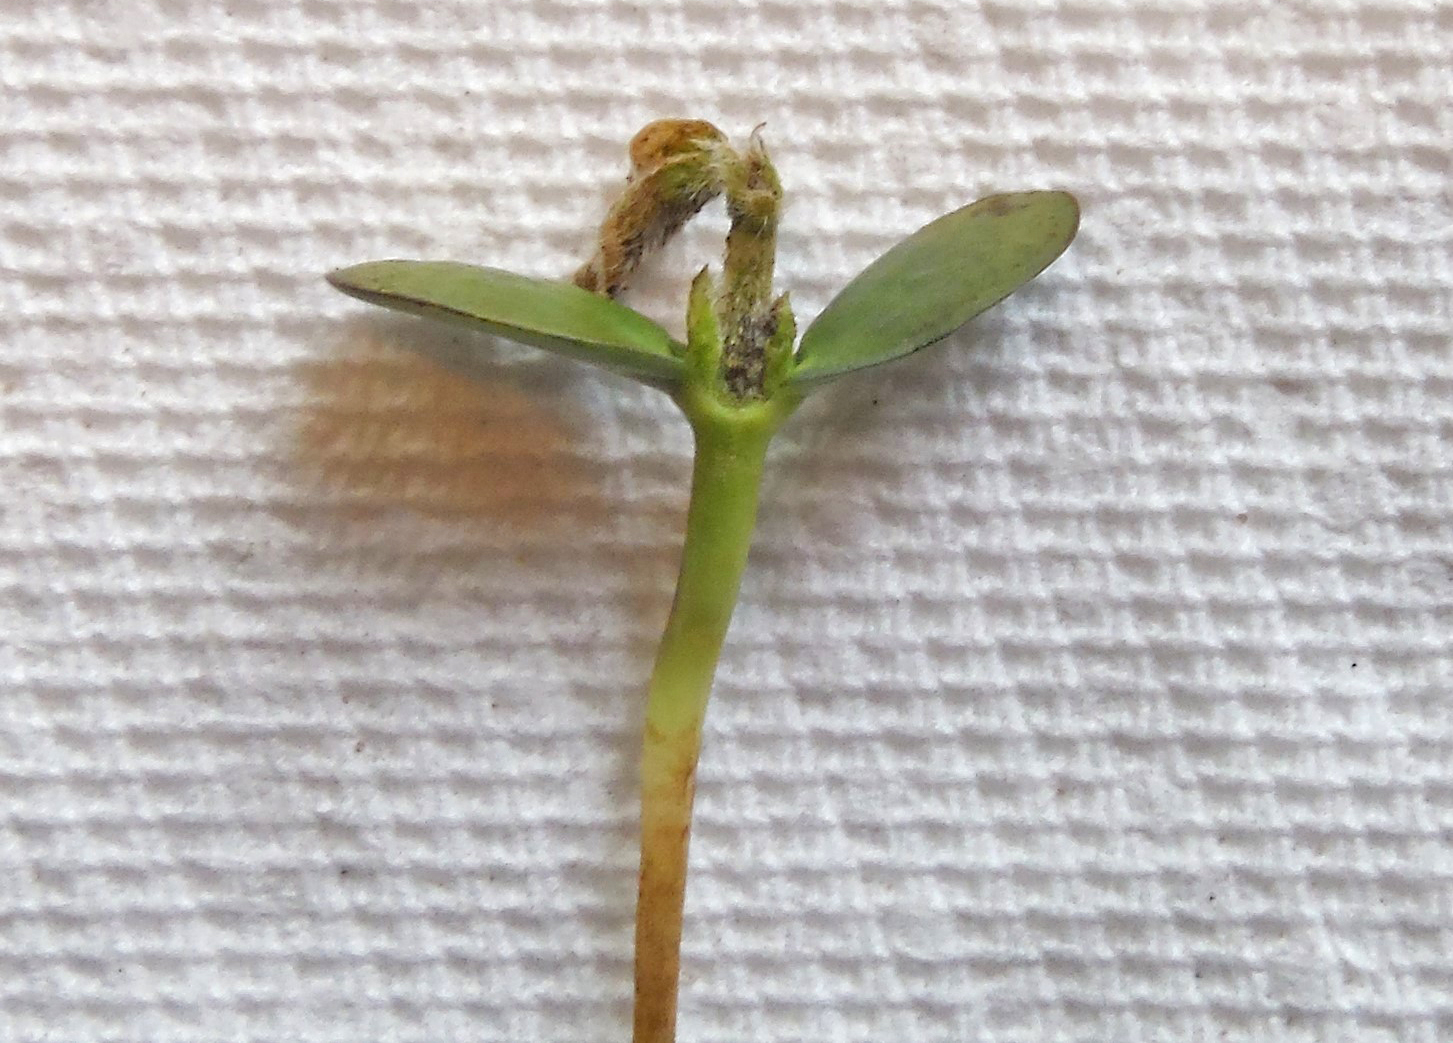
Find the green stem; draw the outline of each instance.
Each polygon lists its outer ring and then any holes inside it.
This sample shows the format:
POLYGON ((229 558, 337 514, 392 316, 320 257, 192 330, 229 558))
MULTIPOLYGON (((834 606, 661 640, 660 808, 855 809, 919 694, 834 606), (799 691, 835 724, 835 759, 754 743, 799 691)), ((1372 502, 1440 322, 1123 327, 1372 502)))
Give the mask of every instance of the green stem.
POLYGON ((642 769, 642 846, 636 930, 634 1043, 674 1043, 687 856, 697 762, 703 721, 719 654, 735 604, 755 522, 764 456, 772 434, 796 403, 785 397, 767 402, 730 405, 702 390, 689 388, 681 393, 681 404, 691 422, 696 443, 692 488, 677 588, 649 687, 642 769))

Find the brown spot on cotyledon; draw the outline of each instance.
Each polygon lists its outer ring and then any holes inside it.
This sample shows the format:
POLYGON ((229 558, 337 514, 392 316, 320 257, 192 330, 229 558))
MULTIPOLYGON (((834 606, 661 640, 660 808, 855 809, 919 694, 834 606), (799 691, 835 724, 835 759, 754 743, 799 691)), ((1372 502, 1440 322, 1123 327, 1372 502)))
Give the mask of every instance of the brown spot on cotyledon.
POLYGON ((985 200, 983 204, 983 212, 989 216, 1004 217, 1023 209, 1027 205, 1025 201, 1009 195, 997 195, 985 200))

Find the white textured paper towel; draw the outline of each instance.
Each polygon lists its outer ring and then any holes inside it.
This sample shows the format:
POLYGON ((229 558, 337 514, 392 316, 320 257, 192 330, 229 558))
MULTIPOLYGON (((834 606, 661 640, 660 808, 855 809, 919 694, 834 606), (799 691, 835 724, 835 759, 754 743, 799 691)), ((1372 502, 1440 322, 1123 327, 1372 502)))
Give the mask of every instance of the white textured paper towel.
MULTIPOLYGON (((1429 0, 1234 2, 406 0, 11 0, 0 26, 0 1041, 622 1041, 627 1039, 640 693, 670 594, 690 460, 687 430, 663 396, 554 358, 366 310, 323 285, 324 269, 380 256, 449 257, 557 276, 583 259, 636 127, 659 115, 701 115, 741 138, 761 120, 789 193, 779 278, 806 319, 872 257, 931 217, 993 190, 1064 186, 1083 199, 1082 237, 1040 280, 939 348, 822 393, 789 426, 771 462, 761 530, 714 702, 702 771, 686 942, 683 1042, 1438 1041, 1453 1037, 1453 197, 1453 10, 1429 0)), ((677 326, 687 275, 713 255, 725 220, 714 212, 656 265, 637 305, 677 326)))

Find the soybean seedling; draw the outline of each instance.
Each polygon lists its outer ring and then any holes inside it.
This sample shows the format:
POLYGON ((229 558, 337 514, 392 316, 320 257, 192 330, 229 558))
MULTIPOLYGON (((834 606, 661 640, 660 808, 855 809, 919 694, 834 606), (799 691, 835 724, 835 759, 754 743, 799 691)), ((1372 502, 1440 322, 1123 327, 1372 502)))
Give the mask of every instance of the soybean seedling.
POLYGON ((767 443, 808 394, 831 380, 908 355, 945 337, 1045 269, 1067 248, 1078 228, 1078 204, 1064 191, 1032 191, 993 195, 938 218, 895 246, 856 277, 798 337, 787 295, 771 297, 781 186, 759 135, 740 153, 709 122, 665 119, 648 125, 630 143, 631 177, 601 226, 597 252, 568 285, 450 261, 383 260, 334 271, 327 278, 339 290, 370 303, 469 327, 599 365, 663 390, 682 409, 694 435, 695 458, 679 577, 648 687, 641 772, 641 856, 636 926, 634 1043, 674 1043, 682 919, 696 765, 707 700, 747 560, 767 443), (730 222, 720 288, 705 267, 690 284, 684 344, 655 322, 614 300, 641 262, 717 195, 724 196, 730 222))

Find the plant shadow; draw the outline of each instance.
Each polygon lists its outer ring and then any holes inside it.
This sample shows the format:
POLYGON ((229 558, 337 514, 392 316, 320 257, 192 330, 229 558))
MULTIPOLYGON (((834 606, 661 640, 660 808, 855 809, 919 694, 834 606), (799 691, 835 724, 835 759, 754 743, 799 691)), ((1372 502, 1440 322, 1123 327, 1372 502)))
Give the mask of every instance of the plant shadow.
POLYGON ((346 523, 366 524, 406 514, 435 523, 481 522, 534 535, 599 521, 610 514, 598 474, 575 448, 584 442, 584 411, 571 401, 566 367, 547 360, 541 365, 520 365, 506 356, 492 366, 464 335, 429 328, 427 324, 389 318, 353 320, 331 356, 301 364, 298 375, 308 398, 296 434, 295 451, 325 503, 346 523))
MULTIPOLYGON (((448 613, 477 598, 482 583, 501 595, 500 584, 522 582, 547 611, 572 611, 567 604, 602 608, 622 653, 644 672, 668 606, 681 522, 676 503, 655 510, 648 495, 634 503, 646 513, 622 516, 621 485, 674 486, 679 469, 682 514, 690 460, 643 457, 634 476, 619 476, 598 425, 629 426, 638 412, 653 426, 658 419, 629 396, 654 397, 658 392, 531 349, 404 317, 370 315, 347 322, 331 353, 300 364, 295 375, 305 400, 292 435, 290 481, 301 489, 278 510, 288 527, 306 534, 294 553, 296 565, 356 576, 370 595, 423 608, 435 601, 448 613), (621 407, 624 418, 606 412, 621 407)), ((664 408, 659 423, 671 424, 664 408)))

